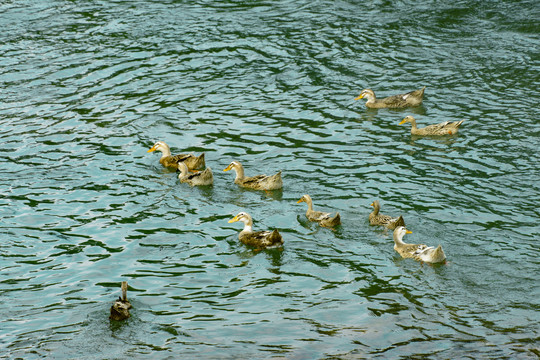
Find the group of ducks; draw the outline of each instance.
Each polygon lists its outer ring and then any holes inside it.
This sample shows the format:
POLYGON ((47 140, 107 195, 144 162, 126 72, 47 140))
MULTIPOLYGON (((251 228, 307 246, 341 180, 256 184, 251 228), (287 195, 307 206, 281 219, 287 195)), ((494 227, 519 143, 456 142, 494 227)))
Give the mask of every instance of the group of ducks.
MULTIPOLYGON (((404 258, 413 258, 420 261, 430 263, 437 263, 446 261, 446 256, 440 244, 436 248, 422 244, 408 244, 402 241, 404 236, 412 232, 406 229, 404 221, 402 216, 395 218, 385 215, 379 214, 380 206, 379 202, 376 201, 371 204, 374 208, 373 212, 369 215, 370 225, 382 225, 394 231, 393 235, 394 243, 394 249, 404 258)), ((418 106, 422 103, 425 89, 425 86, 421 89, 415 90, 404 94, 394 95, 378 100, 373 90, 365 88, 355 100, 366 98, 366 106, 369 108, 401 108, 418 106)), ((422 128, 417 128, 416 119, 412 116, 408 115, 398 124, 411 123, 411 134, 419 136, 437 136, 456 135, 464 120, 456 121, 455 122, 447 121, 437 124, 429 125, 422 128)))
MULTIPOLYGON (((366 106, 369 108, 401 108, 418 106, 422 103, 425 89, 425 86, 421 89, 412 91, 405 94, 395 95, 381 99, 377 99, 373 90, 369 89, 363 90, 355 100, 366 98, 367 99, 366 106)), ((442 123, 430 125, 423 128, 417 128, 416 119, 412 116, 408 115, 398 124, 401 125, 407 122, 411 123, 411 135, 428 136, 436 136, 453 135, 457 133, 459 127, 463 122, 464 120, 453 122, 447 121, 442 123)))
POLYGON ((445 262, 446 258, 445 254, 440 244, 436 248, 422 244, 408 244, 403 241, 403 237, 407 234, 413 233, 410 230, 406 229, 404 220, 402 216, 395 218, 388 215, 380 214, 380 205, 378 200, 376 200, 370 205, 374 207, 373 213, 370 213, 369 218, 370 225, 381 225, 392 231, 393 229, 394 249, 404 258, 412 258, 416 260, 428 263, 436 263, 445 262))
MULTIPOLYGON (((435 263, 444 262, 446 257, 440 245, 436 248, 422 244, 408 244, 403 241, 403 237, 413 232, 406 229, 404 220, 402 216, 396 217, 380 214, 380 205, 378 199, 371 204, 374 208, 369 217, 370 225, 381 225, 393 231, 394 249, 404 258, 411 258, 428 263, 435 263)), ((206 167, 204 153, 198 156, 191 154, 172 155, 169 147, 164 141, 158 141, 147 152, 160 151, 162 154, 159 162, 166 167, 177 169, 180 182, 195 186, 213 185, 213 174, 210 167, 206 167)), ((253 231, 253 218, 246 212, 240 212, 228 223, 240 222, 244 223, 244 229, 238 234, 240 242, 258 249, 278 247, 283 245, 283 238, 277 229, 270 231, 253 231)), ((234 182, 241 187, 257 190, 263 190, 267 191, 281 189, 283 185, 281 171, 271 176, 263 175, 245 176, 244 169, 240 161, 232 161, 223 171, 235 170, 236 174, 234 182)), ((381 99, 377 99, 374 92, 370 89, 365 89, 355 100, 367 98, 366 106, 370 108, 401 108, 420 105, 422 103, 425 87, 405 94, 396 95, 381 99)), ((455 135, 464 120, 431 125, 418 129, 413 116, 406 116, 399 124, 410 122, 412 126, 411 133, 415 135, 430 136, 455 135)), ((317 223, 323 227, 333 228, 341 223, 339 211, 333 217, 330 213, 313 210, 313 202, 310 196, 305 194, 296 203, 305 202, 308 207, 306 214, 307 219, 317 223)))

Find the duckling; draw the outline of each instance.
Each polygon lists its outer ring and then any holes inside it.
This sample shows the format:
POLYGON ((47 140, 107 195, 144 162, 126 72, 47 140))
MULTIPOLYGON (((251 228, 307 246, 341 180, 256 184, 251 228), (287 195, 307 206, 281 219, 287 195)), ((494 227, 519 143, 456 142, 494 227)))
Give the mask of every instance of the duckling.
POLYGON ((272 231, 264 231, 254 232, 252 229, 253 222, 252 218, 248 213, 244 212, 240 212, 232 219, 227 222, 230 223, 240 221, 244 223, 244 228, 239 234, 239 240, 243 243, 247 245, 255 247, 259 249, 266 248, 270 248, 282 246, 284 242, 280 233, 275 229, 272 231))
POLYGON ((296 203, 306 202, 308 206, 308 209, 306 213, 306 217, 311 221, 318 222, 320 226, 327 227, 333 227, 337 225, 341 224, 339 211, 335 216, 331 218, 331 213, 327 213, 319 211, 313 211, 313 205, 311 197, 305 193, 296 203))
POLYGON ((374 210, 369 214, 369 219, 370 225, 382 225, 391 230, 394 230, 398 226, 405 226, 404 220, 401 214, 398 218, 393 218, 387 215, 379 214, 380 208, 379 200, 375 200, 370 206, 374 206, 374 210))
POLYGON ((203 153, 199 156, 195 156, 192 154, 187 154, 171 155, 170 147, 166 143, 162 141, 158 141, 146 152, 161 151, 162 155, 159 161, 164 167, 171 167, 176 169, 179 162, 185 162, 189 170, 201 169, 205 167, 205 154, 203 153))
POLYGON ((423 244, 408 244, 403 242, 403 235, 413 233, 401 225, 394 230, 393 237, 395 243, 394 248, 403 258, 412 258, 416 260, 428 263, 434 263, 445 262, 446 256, 440 244, 437 248, 429 247, 423 244))
POLYGON ((405 94, 394 95, 381 99, 377 99, 373 90, 369 89, 364 89, 359 96, 354 99, 357 100, 364 98, 367 98, 366 106, 369 108, 400 108, 417 106, 421 104, 423 99, 424 93, 426 87, 425 86, 421 89, 412 91, 405 94))
POLYGON ((423 128, 417 128, 416 121, 415 117, 408 115, 398 124, 401 125, 407 122, 410 122, 412 126, 411 130, 411 134, 414 135, 435 136, 452 135, 456 134, 460 125, 464 122, 464 120, 453 122, 448 121, 438 124, 429 125, 423 128))
POLYGON ((208 167, 202 171, 190 174, 187 165, 183 162, 179 162, 178 165, 179 174, 178 176, 181 183, 187 183, 192 186, 198 186, 213 185, 213 174, 210 167, 208 167))
POLYGON ((271 176, 263 175, 258 175, 250 177, 244 177, 244 169, 241 163, 237 161, 232 161, 224 171, 228 171, 232 169, 236 170, 236 177, 234 181, 237 184, 242 187, 258 190, 274 190, 282 188, 283 184, 281 175, 281 171, 271 176))

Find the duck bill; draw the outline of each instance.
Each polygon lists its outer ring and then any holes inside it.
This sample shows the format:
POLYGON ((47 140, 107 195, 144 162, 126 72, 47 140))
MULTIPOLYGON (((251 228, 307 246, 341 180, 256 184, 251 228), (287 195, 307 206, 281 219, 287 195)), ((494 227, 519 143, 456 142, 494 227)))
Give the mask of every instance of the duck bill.
POLYGON ((407 235, 408 234, 411 234, 413 232, 409 230, 406 230, 407 235))
POLYGON ((148 153, 152 152, 156 150, 156 146, 155 145, 147 151, 148 153))
POLYGON ((370 205, 370 206, 374 206, 374 202, 373 201, 370 205))
POLYGON ((304 199, 302 198, 298 200, 297 203, 305 202, 304 201, 304 199))
POLYGON ((401 125, 405 123, 407 121, 404 119, 397 125, 401 125))
POLYGON ((230 165, 226 167, 223 171, 228 171, 232 169, 232 164, 230 164, 230 165))
POLYGON ((359 100, 363 98, 365 96, 362 94, 360 95, 353 100, 359 100))
POLYGON ((236 215, 235 217, 229 220, 228 223, 233 223, 238 221, 238 217, 236 215))

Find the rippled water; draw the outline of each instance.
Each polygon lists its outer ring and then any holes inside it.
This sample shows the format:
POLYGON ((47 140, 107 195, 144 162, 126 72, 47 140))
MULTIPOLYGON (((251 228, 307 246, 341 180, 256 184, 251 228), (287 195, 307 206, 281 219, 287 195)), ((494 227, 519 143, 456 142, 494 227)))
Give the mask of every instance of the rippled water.
POLYGON ((0 4, 0 110, 2 218, 0 297, 0 356, 4 358, 280 358, 303 359, 328 358, 461 358, 534 359, 539 357, 539 202, 539 4, 533 1, 342 2, 42 1, 6 1, 0 4), (404 240, 443 246, 449 260, 446 266, 430 266, 398 258, 390 234, 368 225, 369 203, 379 198, 383 213, 402 214, 413 233, 404 240), (194 188, 179 183, 175 173, 160 167, 157 154, 145 153, 158 138, 170 144, 174 152, 204 152, 215 177, 214 187, 194 188), (226 222, 242 209, 254 216, 256 230, 278 228, 285 238, 285 249, 256 252, 237 242, 241 224, 226 222), (423 107, 405 110, 369 110, 353 97, 368 86, 382 96, 413 90, 427 85, 423 107), (234 174, 221 172, 233 159, 243 161, 248 175, 283 170, 284 190, 268 193, 244 190, 233 184, 234 174), (397 123, 410 113, 422 124, 465 119, 459 135, 447 139, 412 138, 409 126, 397 123), (313 197, 316 209, 341 212, 343 225, 335 231, 319 228, 305 219, 305 205, 295 203, 306 192, 313 197), (133 317, 119 324, 110 324, 107 313, 123 279, 128 281, 133 317))

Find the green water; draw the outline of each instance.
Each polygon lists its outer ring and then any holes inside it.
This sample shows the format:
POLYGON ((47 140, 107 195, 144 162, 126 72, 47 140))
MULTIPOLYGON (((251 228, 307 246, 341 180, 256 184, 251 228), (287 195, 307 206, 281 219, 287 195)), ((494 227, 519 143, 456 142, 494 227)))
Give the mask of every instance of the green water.
POLYGON ((140 1, 74 1, 9 1, 0 3, 0 136, 1 140, 0 357, 32 359, 176 358, 233 359, 280 358, 287 359, 537 359, 539 355, 539 176, 540 5, 533 1, 339 2, 309 1, 244 2, 140 1), (369 204, 379 198, 383 213, 403 216, 411 233, 405 241, 444 246, 448 264, 431 266, 398 257, 390 234, 368 225, 369 204), (145 152, 159 139, 169 143, 174 153, 203 152, 216 180, 211 188, 192 188, 179 182, 175 173, 160 167, 157 154, 145 152), (253 251, 237 241, 242 224, 226 222, 241 210, 253 215, 255 230, 279 229, 286 241, 283 250, 253 251), (406 110, 370 110, 355 98, 363 88, 372 88, 380 97, 400 93, 427 86, 423 106, 406 110), (234 174, 222 171, 233 159, 243 162, 247 175, 283 171, 284 190, 268 193, 239 189, 233 182, 234 174), (420 125, 466 119, 457 136, 439 139, 411 137, 409 124, 397 125, 407 115, 415 115, 420 125), (306 192, 313 197, 316 209, 341 213, 343 225, 334 232, 306 221, 304 204, 295 203, 306 192), (124 279, 128 281, 133 316, 126 322, 111 324, 107 315, 124 279))

